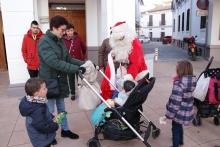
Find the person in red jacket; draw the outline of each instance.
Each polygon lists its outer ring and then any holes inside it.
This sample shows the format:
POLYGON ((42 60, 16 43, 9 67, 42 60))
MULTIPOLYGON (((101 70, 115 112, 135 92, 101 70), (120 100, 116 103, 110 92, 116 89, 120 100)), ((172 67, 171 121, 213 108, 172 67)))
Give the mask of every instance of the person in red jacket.
MULTIPOLYGON (((66 30, 66 34, 63 35, 63 38, 66 45, 67 49, 72 57, 72 58, 77 59, 83 61, 85 60, 85 56, 87 48, 82 39, 74 30, 74 25, 70 23, 67 26, 66 30)), ((71 92, 71 99, 74 100, 75 100, 75 74, 69 73, 68 76, 69 80, 69 84, 71 92)))
POLYGON ((40 29, 39 28, 38 22, 34 20, 31 23, 30 29, 28 30, 27 34, 24 35, 22 46, 22 55, 25 62, 26 64, 27 62, 27 67, 29 74, 31 78, 34 77, 38 77, 39 62, 38 53, 38 43, 40 38, 44 35, 40 29))

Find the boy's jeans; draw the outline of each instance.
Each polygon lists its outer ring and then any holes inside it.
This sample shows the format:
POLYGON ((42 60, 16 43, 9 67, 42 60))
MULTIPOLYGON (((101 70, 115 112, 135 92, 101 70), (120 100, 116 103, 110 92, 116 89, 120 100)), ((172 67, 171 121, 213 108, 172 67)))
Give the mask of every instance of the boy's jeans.
MULTIPOLYGON (((56 98, 54 99, 48 99, 47 105, 51 114, 55 113, 54 112, 54 105, 56 101, 57 110, 58 114, 64 111, 65 111, 65 107, 64 98, 56 98)), ((70 129, 69 128, 67 123, 67 119, 66 116, 61 124, 61 126, 62 130, 66 131, 70 129)))
POLYGON ((172 131, 173 143, 173 147, 179 147, 179 144, 182 143, 183 143, 183 128, 182 124, 179 124, 174 121, 172 121, 172 131))

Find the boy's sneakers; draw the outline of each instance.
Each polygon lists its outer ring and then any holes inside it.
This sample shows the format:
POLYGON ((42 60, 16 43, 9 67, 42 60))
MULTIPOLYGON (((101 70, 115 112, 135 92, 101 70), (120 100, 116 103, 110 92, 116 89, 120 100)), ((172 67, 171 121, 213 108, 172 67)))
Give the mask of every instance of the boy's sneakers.
POLYGON ((54 139, 51 144, 52 145, 56 145, 57 143, 56 139, 54 139))
POLYGON ((77 134, 73 133, 69 130, 66 131, 62 130, 61 133, 61 137, 67 137, 71 139, 78 139, 79 137, 77 134))

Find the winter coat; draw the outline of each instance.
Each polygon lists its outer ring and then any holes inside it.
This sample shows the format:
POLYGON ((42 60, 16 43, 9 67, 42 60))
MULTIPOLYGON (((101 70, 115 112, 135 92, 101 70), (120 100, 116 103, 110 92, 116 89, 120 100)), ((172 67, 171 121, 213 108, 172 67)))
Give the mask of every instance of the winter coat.
POLYGON ((38 50, 37 50, 39 39, 44 36, 44 35, 40 29, 39 32, 36 37, 36 40, 34 40, 32 35, 32 31, 30 28, 26 35, 24 35, 22 46, 22 55, 25 62, 26 64, 27 62, 27 69, 32 70, 37 70, 39 69, 39 65, 38 50))
POLYGON ((112 49, 109 43, 109 38, 105 38, 107 39, 104 39, 101 46, 100 47, 98 55, 98 65, 101 66, 106 67, 106 64, 108 60, 108 54, 112 49))
POLYGON ((131 91, 125 92, 125 90, 122 90, 122 91, 118 93, 118 97, 115 98, 115 102, 121 106, 123 106, 127 100, 129 96, 133 90, 133 88, 131 91))
POLYGON ((85 59, 86 50, 87 50, 86 46, 80 36, 75 32, 74 33, 74 37, 70 39, 68 38, 66 34, 63 37, 64 41, 66 45, 67 49, 72 57, 79 60, 84 61, 85 59))
POLYGON ((39 76, 45 80, 46 80, 59 77, 59 83, 61 95, 60 96, 61 98, 65 98, 69 96, 69 89, 67 79, 67 73, 71 73, 75 74, 78 70, 80 65, 84 64, 84 61, 82 61, 75 59, 71 57, 62 38, 59 38, 48 30, 45 35, 45 36, 40 39, 38 47, 38 52, 40 61, 39 76))
POLYGON ((43 147, 49 144, 54 140, 56 135, 56 131, 58 130, 58 124, 52 121, 52 120, 54 116, 50 113, 48 108, 46 105, 46 103, 37 103, 31 102, 27 100, 26 95, 21 101, 19 105, 19 109, 22 116, 26 117, 26 126, 29 137, 31 142, 34 147, 43 147))
POLYGON ((193 106, 194 98, 192 95, 193 92, 196 86, 196 77, 192 75, 188 75, 178 79, 174 84, 173 86, 172 93, 166 106, 167 110, 167 111, 165 116, 170 119, 172 119, 177 123, 187 125, 191 124, 190 123, 193 119, 194 115, 194 111, 193 106))
MULTIPOLYGON (((108 55, 112 49, 109 43, 109 38, 107 38, 103 40, 102 44, 99 49, 98 56, 98 66, 104 66, 102 67, 106 68, 106 65, 108 61, 108 55)), ((119 62, 114 62, 114 63, 116 70, 119 66, 119 62)))

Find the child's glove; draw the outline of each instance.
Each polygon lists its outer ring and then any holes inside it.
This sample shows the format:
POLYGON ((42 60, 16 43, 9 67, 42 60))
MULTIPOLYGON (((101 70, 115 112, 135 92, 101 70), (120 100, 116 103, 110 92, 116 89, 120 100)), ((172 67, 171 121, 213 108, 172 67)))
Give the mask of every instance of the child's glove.
POLYGON ((159 119, 159 123, 162 124, 166 124, 170 122, 170 121, 165 115, 164 117, 160 117, 159 119))

